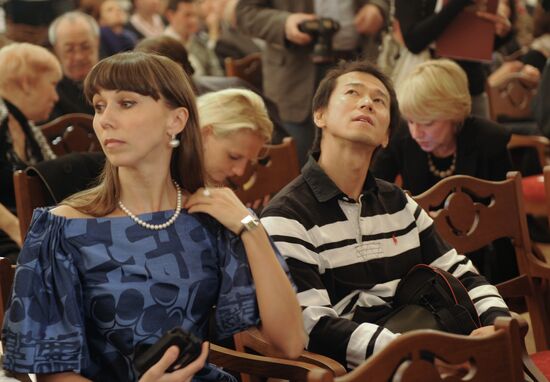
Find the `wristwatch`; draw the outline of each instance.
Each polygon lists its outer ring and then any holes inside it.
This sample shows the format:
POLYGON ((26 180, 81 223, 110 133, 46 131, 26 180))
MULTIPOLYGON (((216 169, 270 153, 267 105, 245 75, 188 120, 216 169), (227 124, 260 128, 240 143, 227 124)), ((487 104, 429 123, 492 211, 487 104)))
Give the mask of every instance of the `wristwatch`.
POLYGON ((241 221, 242 227, 238 234, 239 238, 244 232, 248 231, 251 231, 260 226, 260 221, 256 216, 250 215, 246 215, 241 221))

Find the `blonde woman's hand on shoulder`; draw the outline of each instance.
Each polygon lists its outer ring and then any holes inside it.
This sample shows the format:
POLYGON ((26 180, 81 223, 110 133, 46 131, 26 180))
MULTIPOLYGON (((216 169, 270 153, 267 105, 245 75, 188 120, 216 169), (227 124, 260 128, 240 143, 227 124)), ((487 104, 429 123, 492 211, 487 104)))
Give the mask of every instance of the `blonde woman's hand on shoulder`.
POLYGON ((217 220, 229 230, 236 234, 240 232, 242 225, 241 220, 245 217, 250 214, 245 205, 239 199, 232 190, 226 187, 220 188, 214 188, 206 187, 198 190, 185 201, 184 207, 189 209, 189 213, 195 213, 200 212, 208 214, 217 220))

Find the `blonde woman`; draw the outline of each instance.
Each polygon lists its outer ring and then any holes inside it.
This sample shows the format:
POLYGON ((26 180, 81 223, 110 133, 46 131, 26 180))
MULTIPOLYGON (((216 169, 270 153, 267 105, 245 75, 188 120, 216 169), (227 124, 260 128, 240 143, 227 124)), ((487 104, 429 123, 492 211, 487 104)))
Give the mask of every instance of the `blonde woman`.
POLYGON ((468 89, 468 81, 466 75, 459 65, 446 59, 428 61, 415 68, 407 78, 398 85, 397 94, 401 113, 406 122, 393 135, 387 148, 379 152, 375 159, 373 171, 376 176, 393 182, 399 173, 403 180, 403 187, 416 195, 426 190, 443 178, 455 174, 462 174, 490 180, 503 180, 512 166, 507 147, 510 135, 500 126, 488 120, 470 115, 471 109, 471 99, 468 89))
POLYGON ((258 159, 262 152, 264 144, 270 143, 273 130, 273 125, 268 115, 262 98, 254 92, 244 89, 227 89, 202 95, 197 100, 204 151, 205 168, 208 182, 213 185, 224 185, 230 177, 243 175, 248 164, 258 159))
POLYGON ((45 48, 27 43, 13 43, 0 49, 0 185, 0 257, 6 257, 15 264, 20 247, 19 221, 15 216, 15 198, 13 180, 13 172, 44 160, 56 158, 40 129, 35 126, 33 121, 42 121, 48 118, 58 98, 56 87, 62 76, 60 64, 54 55, 45 48))
MULTIPOLYGON (((374 176, 393 182, 398 174, 402 176, 402 188, 408 190, 414 195, 420 194, 444 178, 456 174, 468 175, 487 180, 504 180, 507 172, 511 169, 511 161, 507 146, 510 136, 504 128, 488 120, 471 115, 471 100, 468 90, 468 83, 465 72, 453 61, 443 59, 427 61, 415 68, 407 78, 398 85, 397 96, 401 113, 406 122, 402 124, 392 136, 388 146, 376 155, 372 169, 374 176)), ((485 251, 470 256, 482 274, 494 284, 518 275, 513 249, 507 240, 496 240, 493 245, 498 253, 498 263, 495 254, 485 251)))

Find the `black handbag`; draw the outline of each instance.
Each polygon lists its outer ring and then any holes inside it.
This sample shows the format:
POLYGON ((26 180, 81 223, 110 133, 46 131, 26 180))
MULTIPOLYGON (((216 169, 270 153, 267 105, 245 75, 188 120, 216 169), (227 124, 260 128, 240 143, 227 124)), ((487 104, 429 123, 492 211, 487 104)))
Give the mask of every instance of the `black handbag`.
POLYGON ((434 329, 451 333, 468 335, 473 330, 481 326, 480 320, 467 290, 461 282, 449 272, 423 264, 419 264, 411 269, 398 285, 393 301, 394 311, 378 323, 395 333, 401 333, 418 329, 434 329))

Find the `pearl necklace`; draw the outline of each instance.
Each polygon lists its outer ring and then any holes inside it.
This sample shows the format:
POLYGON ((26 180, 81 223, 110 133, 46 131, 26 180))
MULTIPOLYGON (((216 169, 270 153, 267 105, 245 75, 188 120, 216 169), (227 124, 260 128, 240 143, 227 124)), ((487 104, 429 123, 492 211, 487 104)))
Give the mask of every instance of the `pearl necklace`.
POLYGON ((432 154, 430 153, 427 154, 428 158, 428 166, 431 173, 436 176, 440 178, 444 178, 453 175, 455 171, 456 167, 456 159, 457 157, 456 150, 453 154, 452 164, 451 162, 451 164, 447 170, 438 170, 435 166, 432 159, 432 154))
POLYGON ((121 210, 129 216, 134 222, 143 227, 147 229, 154 230, 159 230, 167 228, 175 222, 180 213, 181 208, 182 204, 182 195, 180 186, 177 182, 173 181, 177 192, 177 199, 176 208, 174 214, 165 223, 159 224, 151 224, 146 222, 142 220, 134 214, 119 200, 118 204, 121 210))

